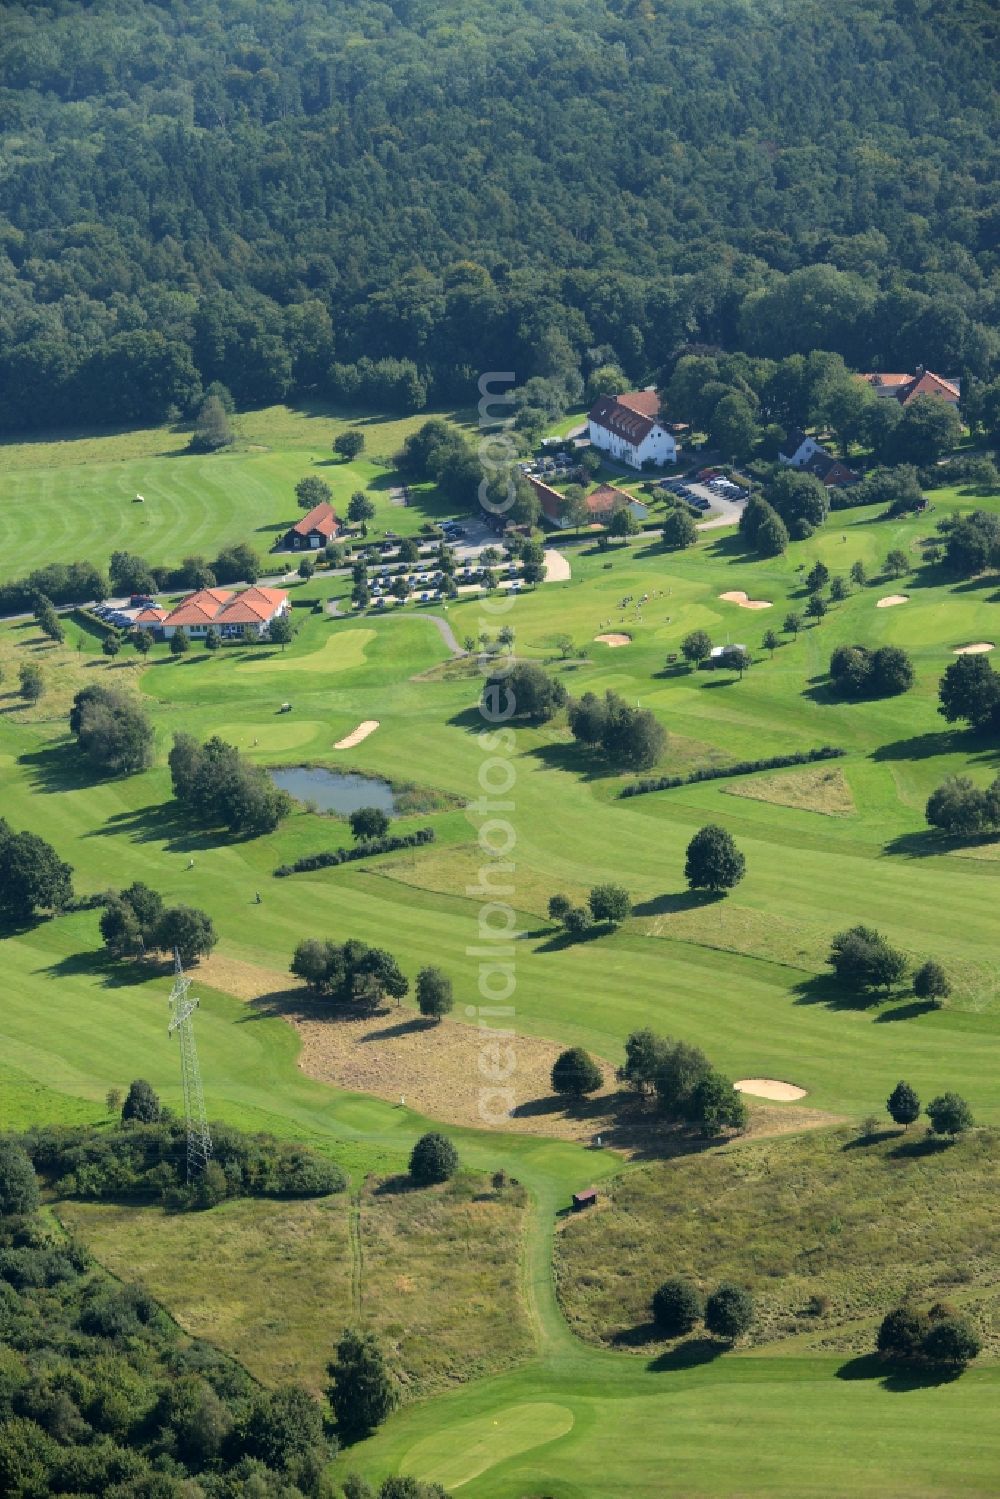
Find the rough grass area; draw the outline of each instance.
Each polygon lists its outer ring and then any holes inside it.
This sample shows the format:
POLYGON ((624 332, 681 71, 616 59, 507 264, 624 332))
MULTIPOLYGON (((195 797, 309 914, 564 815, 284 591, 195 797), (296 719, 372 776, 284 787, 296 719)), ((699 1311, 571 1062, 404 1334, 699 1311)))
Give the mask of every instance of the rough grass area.
POLYGON ((404 1180, 368 1181, 359 1204, 362 1262, 360 1310, 363 1323, 373 1325, 394 1350, 404 1385, 417 1397, 506 1369, 529 1356, 535 1347, 520 1286, 526 1199, 522 1188, 508 1187, 493 1193, 487 1178, 462 1176, 443 1186, 413 1190, 404 1180))
POLYGON ((920 1125, 905 1134, 890 1126, 872 1141, 846 1130, 739 1144, 697 1157, 638 1169, 609 1183, 598 1210, 567 1219, 556 1239, 559 1300, 575 1332, 589 1341, 618 1346, 648 1346, 656 1331, 649 1325, 649 1300, 656 1286, 671 1275, 684 1275, 707 1289, 722 1279, 734 1279, 752 1290, 759 1310, 750 1342, 773 1345, 798 1336, 799 1351, 872 1351, 875 1322, 909 1289, 919 1298, 953 1301, 980 1323, 993 1355, 1000 1354, 1000 1268, 995 1253, 997 1192, 1000 1188, 1000 1139, 994 1130, 977 1131, 953 1145, 930 1145, 920 1125))
POLYGON ((414 1397, 507 1367, 530 1354, 533 1344, 518 1287, 525 1198, 517 1187, 494 1195, 486 1178, 464 1176, 447 1186, 412 1191, 401 1179, 370 1179, 362 1191, 360 1204, 344 1195, 303 1202, 231 1201, 205 1213, 172 1215, 156 1209, 62 1201, 57 1207, 62 1222, 119 1279, 144 1284, 190 1334, 205 1338, 235 1357, 266 1385, 298 1380, 319 1391, 325 1383, 325 1367, 340 1332, 349 1324, 372 1325, 386 1338, 407 1395, 414 1397))
POLYGON ((853 816, 857 814, 857 808, 845 774, 841 768, 817 767, 809 769, 744 780, 736 780, 724 788, 727 794, 837 817, 853 816))

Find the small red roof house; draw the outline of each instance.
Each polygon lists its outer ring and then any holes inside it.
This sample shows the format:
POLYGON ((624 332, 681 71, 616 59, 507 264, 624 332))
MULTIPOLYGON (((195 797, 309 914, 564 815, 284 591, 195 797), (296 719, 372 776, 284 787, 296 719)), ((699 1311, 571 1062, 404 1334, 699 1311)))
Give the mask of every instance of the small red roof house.
POLYGON ((821 449, 804 466, 804 471, 816 475, 826 487, 845 487, 859 482, 859 475, 842 462, 821 449))
MULTIPOLYGON (((626 491, 610 484, 602 484, 586 496, 590 525, 605 525, 614 511, 619 508, 628 508, 637 520, 644 520, 648 514, 647 507, 638 502, 626 491)), ((539 480, 532 478, 528 480, 539 499, 543 515, 548 522, 559 529, 569 529, 569 524, 563 513, 563 496, 559 491, 539 480)))
POLYGON ((863 374, 859 378, 864 379, 880 396, 895 399, 899 404, 906 406, 920 395, 928 395, 945 401, 956 408, 960 404, 960 386, 919 366, 914 374, 872 372, 863 374))
POLYGON ((573 1194, 572 1199, 573 1211, 579 1211, 596 1204, 597 1198, 597 1192, 596 1187, 592 1186, 573 1194))
POLYGON ((134 628, 157 631, 169 612, 167 609, 156 606, 147 606, 139 611, 133 621, 134 628))
POLYGON ((308 549, 318 549, 324 546, 338 535, 341 529, 341 525, 336 514, 328 502, 322 502, 311 510, 286 533, 284 539, 285 548, 293 550, 308 549))
POLYGON ((288 612, 290 606, 288 594, 282 590, 255 585, 235 594, 224 589, 201 589, 184 599, 159 622, 164 638, 169 639, 179 630, 192 637, 204 637, 211 627, 224 637, 240 636, 248 625, 261 637, 265 634, 273 619, 288 612))
POLYGON ((613 457, 638 469, 648 460, 659 465, 677 461, 677 447, 674 437, 659 420, 660 402, 654 389, 599 397, 589 412, 588 428, 591 444, 613 457))

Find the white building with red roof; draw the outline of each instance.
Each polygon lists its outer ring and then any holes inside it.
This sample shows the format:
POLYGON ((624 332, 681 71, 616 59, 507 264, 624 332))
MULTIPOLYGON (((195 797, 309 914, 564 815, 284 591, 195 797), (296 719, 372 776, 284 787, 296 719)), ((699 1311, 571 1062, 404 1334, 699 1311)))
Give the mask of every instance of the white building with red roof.
POLYGON ((591 444, 618 460, 640 470, 646 461, 658 465, 677 462, 677 445, 674 437, 660 421, 660 400, 654 389, 599 397, 589 412, 588 425, 591 444))
MULTIPOLYGON (((159 628, 166 639, 179 632, 195 638, 203 638, 213 629, 223 638, 240 637, 248 627, 259 636, 265 636, 273 620, 289 611, 290 605, 287 591, 254 585, 238 593, 218 588, 200 589, 180 601, 169 613, 159 610, 148 610, 141 613, 163 615, 158 621, 149 620, 148 627, 159 628)), ((137 626, 145 624, 141 615, 136 621, 137 626)))

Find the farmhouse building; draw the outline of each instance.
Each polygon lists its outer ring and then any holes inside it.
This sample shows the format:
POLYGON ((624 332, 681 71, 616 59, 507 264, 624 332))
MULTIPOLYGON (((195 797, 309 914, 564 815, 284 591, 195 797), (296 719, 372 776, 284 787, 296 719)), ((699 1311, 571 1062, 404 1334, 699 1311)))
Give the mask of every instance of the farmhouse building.
POLYGON ((919 365, 914 374, 870 372, 860 376, 882 397, 896 400, 902 406, 908 405, 919 396, 928 395, 944 401, 953 407, 958 407, 961 393, 958 382, 944 379, 919 365))
POLYGON ((655 390, 646 390, 599 397, 589 412, 588 427, 591 444, 616 459, 639 470, 646 461, 659 466, 667 462, 677 463, 677 447, 675 438, 659 420, 660 402, 655 390))
POLYGON ((339 534, 341 527, 339 520, 332 508, 327 502, 322 502, 311 510, 289 529, 284 538, 285 549, 296 550, 316 550, 322 548, 339 534))
MULTIPOLYGON (((164 638, 169 639, 179 632, 195 638, 203 638, 211 628, 226 639, 241 635, 249 628, 259 636, 265 635, 272 621, 290 610, 289 595, 281 590, 254 585, 238 593, 216 588, 200 589, 185 598, 158 623, 164 638)), ((135 623, 143 623, 140 615, 135 623)))
POLYGON ((858 482, 858 474, 827 452, 816 440, 799 429, 791 429, 779 453, 779 459, 783 464, 814 474, 826 487, 842 487, 858 482))
MULTIPOLYGON (((647 507, 634 499, 628 492, 613 485, 604 484, 595 488, 586 498, 590 525, 607 525, 613 513, 618 509, 627 508, 637 521, 646 520, 648 513, 647 507)), ((538 497, 543 515, 548 523, 560 529, 569 529, 570 525, 563 513, 565 499, 559 491, 539 480, 533 478, 528 480, 538 497)))

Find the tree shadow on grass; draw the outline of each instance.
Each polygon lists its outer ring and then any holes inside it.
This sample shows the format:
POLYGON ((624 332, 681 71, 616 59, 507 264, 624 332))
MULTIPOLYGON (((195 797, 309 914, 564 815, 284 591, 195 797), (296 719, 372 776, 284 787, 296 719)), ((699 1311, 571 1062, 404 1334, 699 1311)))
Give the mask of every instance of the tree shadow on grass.
POLYGON ((997 842, 997 833, 986 833, 964 837, 944 835, 935 829, 927 829, 919 832, 899 835, 885 845, 884 851, 887 855, 920 858, 947 854, 952 852, 988 846, 997 842))
POLYGON ((697 1336, 680 1343, 651 1360, 647 1367, 652 1373, 682 1371, 710 1363, 728 1350, 729 1345, 722 1341, 703 1336, 697 1336))
POLYGON ((957 1143, 954 1137, 937 1136, 929 1132, 921 1136, 903 1140, 889 1155, 898 1160, 919 1159, 940 1154, 951 1149, 957 1143))
POLYGON ((405 1173, 398 1173, 380 1182, 374 1189, 374 1196, 400 1196, 427 1190, 427 1184, 415 1181, 411 1176, 405 1173))
POLYGON ((50 978, 59 979, 79 976, 100 978, 104 988, 131 988, 155 978, 161 978, 172 972, 172 962, 165 959, 161 961, 127 959, 117 960, 100 950, 70 954, 39 970, 50 978))
POLYGON ((547 768, 565 771, 573 774, 585 781, 593 781, 617 777, 622 770, 606 762, 595 753, 574 743, 551 743, 538 746, 527 752, 533 757, 541 761, 547 768))
POLYGON ((900 1131, 890 1126, 860 1135, 844 1143, 841 1147, 842 1153, 870 1147, 881 1143, 891 1138, 898 1137, 900 1131))
POLYGON ((882 745, 873 751, 871 757, 875 762, 914 761, 937 757, 945 754, 968 753, 975 748, 996 755, 996 746, 990 744, 985 735, 976 734, 964 729, 950 729, 922 734, 882 745))
POLYGON ((74 742, 66 740, 56 744, 47 745, 19 756, 17 762, 27 770, 33 791, 45 794, 84 789, 108 778, 102 775, 86 761, 74 742))
POLYGON ((575 935, 562 929, 557 929, 545 940, 539 943, 535 950, 537 952, 552 952, 563 951, 571 947, 582 946, 610 935, 613 929, 606 923, 596 923, 581 934, 575 935))
POLYGON ((716 904, 723 899, 723 894, 699 890, 686 890, 678 892, 667 892, 638 903, 633 906, 632 912, 633 916, 652 917, 667 914, 674 914, 716 904))
POLYGON ((832 975, 815 975, 794 986, 791 992, 795 995, 794 1004, 799 1005, 822 1004, 833 1010, 866 1011, 881 1001, 880 997, 847 989, 832 975))
POLYGON ((885 1390, 896 1393, 905 1393, 916 1390, 934 1388, 954 1382, 961 1374, 963 1370, 953 1367, 926 1365, 912 1365, 901 1362, 891 1362, 874 1353, 854 1357, 836 1369, 836 1378, 847 1381, 878 1381, 885 1390))
POLYGON ((153 803, 145 807, 113 814, 103 826, 93 829, 83 836, 90 838, 124 836, 134 843, 162 842, 167 851, 185 853, 210 850, 224 844, 228 846, 248 841, 253 835, 225 834, 219 830, 193 829, 180 808, 171 803, 153 803))
POLYGON ((939 1009, 939 1004, 933 999, 926 1000, 914 1000, 906 1004, 882 1011, 875 1018, 875 1023, 885 1023, 910 1020, 939 1009))

